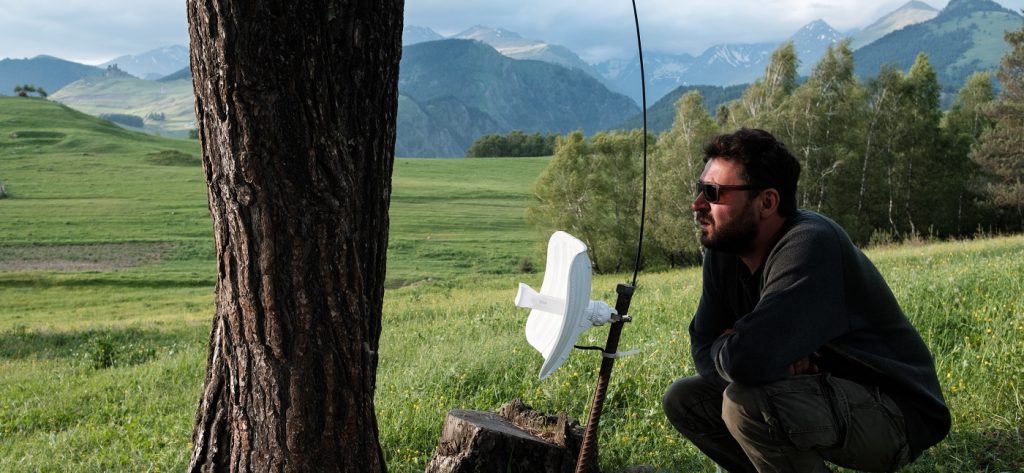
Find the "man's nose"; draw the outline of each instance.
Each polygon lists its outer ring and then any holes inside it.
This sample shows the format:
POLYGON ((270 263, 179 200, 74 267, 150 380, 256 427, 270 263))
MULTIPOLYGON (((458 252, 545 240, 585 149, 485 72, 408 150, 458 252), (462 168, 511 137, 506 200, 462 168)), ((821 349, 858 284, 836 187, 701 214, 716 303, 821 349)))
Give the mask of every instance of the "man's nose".
POLYGON ((691 210, 696 211, 709 208, 710 206, 708 202, 705 198, 702 192, 697 194, 697 195, 691 204, 691 210))

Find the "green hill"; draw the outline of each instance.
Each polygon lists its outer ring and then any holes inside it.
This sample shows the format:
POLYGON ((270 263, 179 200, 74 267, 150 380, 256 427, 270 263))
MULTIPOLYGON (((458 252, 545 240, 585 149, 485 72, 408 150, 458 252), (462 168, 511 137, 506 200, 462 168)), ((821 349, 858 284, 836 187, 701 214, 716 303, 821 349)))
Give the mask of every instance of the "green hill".
POLYGON ((856 72, 862 77, 876 77, 883 64, 893 64, 905 71, 911 66, 919 52, 926 52, 946 93, 955 93, 969 75, 977 71, 997 69, 1000 60, 1009 50, 1009 46, 1003 39, 1004 32, 1018 30, 1024 19, 1019 13, 1004 8, 990 0, 952 0, 934 19, 908 26, 885 36, 855 51, 854 55, 856 72))
POLYGON ((185 137, 190 129, 195 128, 192 82, 189 78, 169 81, 148 81, 129 76, 121 77, 86 77, 71 83, 51 95, 51 99, 92 115, 98 116, 102 114, 126 114, 141 117, 144 121, 144 128, 139 130, 166 136, 185 137))
POLYGON ((0 181, 5 183, 9 196, 0 202, 5 225, 0 226, 0 247, 19 247, 31 252, 44 252, 54 245, 90 245, 100 243, 130 243, 146 246, 183 244, 187 246, 209 241, 210 229, 197 141, 191 140, 174 140, 128 130, 51 101, 36 98, 0 97, 0 181))
POLYGON ((104 74, 104 69, 92 66, 85 65, 45 55, 41 55, 30 59, 0 59, 0 95, 13 95, 13 90, 16 85, 29 84, 44 88, 47 92, 52 93, 72 82, 86 76, 100 76, 104 74))

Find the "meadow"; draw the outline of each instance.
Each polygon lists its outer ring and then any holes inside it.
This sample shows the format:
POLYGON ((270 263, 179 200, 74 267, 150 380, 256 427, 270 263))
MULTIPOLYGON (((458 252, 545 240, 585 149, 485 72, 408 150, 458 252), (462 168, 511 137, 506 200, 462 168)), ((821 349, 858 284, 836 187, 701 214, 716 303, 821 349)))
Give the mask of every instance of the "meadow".
MULTIPOLYGON (((166 139, 130 132, 43 100, 0 97, 0 179, 8 193, 0 208, 0 471, 183 471, 188 459, 191 425, 202 382, 213 303, 215 267, 198 145, 194 141, 166 139)), ((545 158, 458 160, 398 159, 395 164, 387 284, 377 386, 377 411, 384 454, 391 472, 421 472, 432 454, 445 414, 453 408, 491 410, 516 397, 544 412, 566 411, 572 417, 584 421, 600 358, 591 352, 577 352, 546 381, 536 380, 542 360, 522 336, 527 313, 511 304, 518 281, 540 286, 543 236, 527 226, 521 217, 533 181, 547 163, 545 158), (525 259, 539 271, 519 273, 525 259)), ((1024 471, 1024 410, 1020 382, 1024 377, 1024 235, 966 241, 905 244, 868 250, 932 350, 955 424, 949 438, 904 471, 1024 471)), ((660 471, 714 471, 714 466, 674 432, 660 413, 660 393, 675 378, 692 373, 686 328, 699 296, 699 271, 693 268, 641 273, 632 307, 634 322, 624 328, 621 349, 640 348, 640 354, 617 361, 599 431, 602 471, 614 472, 645 463, 660 471)), ((592 297, 614 302, 614 286, 628 275, 597 275, 592 297)), ((606 328, 595 328, 582 335, 581 344, 603 344, 606 328)))

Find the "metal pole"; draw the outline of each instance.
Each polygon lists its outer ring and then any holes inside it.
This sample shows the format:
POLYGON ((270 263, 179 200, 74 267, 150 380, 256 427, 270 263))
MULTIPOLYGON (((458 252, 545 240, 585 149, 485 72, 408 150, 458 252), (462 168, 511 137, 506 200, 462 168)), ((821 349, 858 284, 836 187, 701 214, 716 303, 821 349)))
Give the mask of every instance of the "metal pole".
MULTIPOLYGON (((588 468, 596 456, 596 444, 599 422, 608 385, 615 360, 614 356, 603 356, 602 362, 580 451, 576 466, 576 473, 588 473, 588 468)), ((619 317, 627 315, 635 287, 627 284, 619 284, 616 289, 618 296, 615 308, 619 317)), ((626 320, 620 320, 612 323, 604 351, 604 355, 614 355, 617 351, 622 328, 626 320)))

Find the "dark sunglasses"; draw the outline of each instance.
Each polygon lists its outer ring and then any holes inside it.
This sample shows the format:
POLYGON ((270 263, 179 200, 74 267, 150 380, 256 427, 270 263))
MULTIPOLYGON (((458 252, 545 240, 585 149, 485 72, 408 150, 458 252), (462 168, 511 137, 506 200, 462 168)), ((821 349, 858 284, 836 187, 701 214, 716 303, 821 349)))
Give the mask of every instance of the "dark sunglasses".
POLYGON ((699 195, 703 194, 706 201, 710 203, 717 203, 721 197, 721 190, 725 189, 744 190, 757 190, 764 189, 764 186, 752 185, 724 185, 712 183, 708 183, 698 180, 696 183, 696 195, 699 195))

